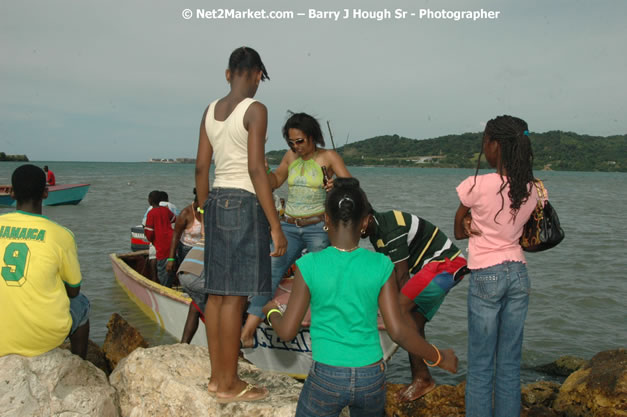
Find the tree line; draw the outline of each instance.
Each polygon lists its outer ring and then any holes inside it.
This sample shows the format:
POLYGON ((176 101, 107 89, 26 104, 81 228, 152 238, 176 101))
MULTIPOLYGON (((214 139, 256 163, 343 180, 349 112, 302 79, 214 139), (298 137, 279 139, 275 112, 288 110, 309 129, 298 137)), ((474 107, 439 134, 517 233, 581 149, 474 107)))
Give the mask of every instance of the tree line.
MULTIPOLYGON (((443 136, 438 138, 418 140, 396 135, 379 136, 351 143, 337 148, 338 153, 342 156, 346 164, 352 166, 381 166, 475 168, 481 147, 482 132, 443 136)), ((530 133, 534 156, 534 169, 581 171, 627 171, 627 135, 616 135, 607 137, 584 135, 571 132, 557 131, 551 131, 542 133, 530 133)), ((269 164, 278 164, 286 150, 268 152, 267 156, 269 164)), ((482 158, 482 167, 487 168, 486 158, 482 158)))

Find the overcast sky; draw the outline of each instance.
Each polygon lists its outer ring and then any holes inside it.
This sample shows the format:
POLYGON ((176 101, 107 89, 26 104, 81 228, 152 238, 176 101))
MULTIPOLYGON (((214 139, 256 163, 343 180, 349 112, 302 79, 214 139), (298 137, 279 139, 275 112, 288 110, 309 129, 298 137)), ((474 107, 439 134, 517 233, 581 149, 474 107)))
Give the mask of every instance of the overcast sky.
POLYGON ((418 139, 482 130, 485 122, 498 114, 512 114, 526 119, 532 131, 565 130, 602 136, 627 133, 627 53, 627 3, 623 0, 594 2, 569 0, 539 1, 476 1, 398 0, 380 1, 224 0, 112 1, 19 0, 2 2, 0 9, 0 150, 10 154, 27 154, 31 160, 122 161, 143 161, 153 157, 195 157, 200 120, 207 103, 229 92, 224 73, 230 52, 243 44, 258 50, 272 79, 262 84, 256 97, 269 107, 268 150, 287 148, 279 133, 288 109, 314 114, 323 123, 330 119, 336 142, 356 141, 384 134, 395 134, 418 139), (294 19, 197 19, 198 9, 232 9, 241 10, 292 11, 294 19), (421 9, 457 11, 500 11, 498 19, 464 20, 418 18, 421 9), (382 21, 352 18, 353 8, 372 11, 387 8, 393 17, 382 21), (308 18, 309 8, 321 11, 342 11, 339 20, 308 18), (394 19, 395 8, 408 12, 405 19, 394 19), (192 19, 183 19, 184 8, 192 10, 192 19), (349 9, 350 19, 343 19, 344 8, 349 9))

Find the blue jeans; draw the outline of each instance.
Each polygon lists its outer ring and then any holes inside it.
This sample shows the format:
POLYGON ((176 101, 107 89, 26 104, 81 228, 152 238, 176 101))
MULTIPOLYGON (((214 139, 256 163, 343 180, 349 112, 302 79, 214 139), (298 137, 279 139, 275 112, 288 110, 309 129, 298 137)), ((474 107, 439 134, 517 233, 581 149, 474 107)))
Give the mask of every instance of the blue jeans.
POLYGON ((520 415, 521 403, 520 370, 524 323, 528 308, 530 284, 525 264, 518 262, 505 262, 491 267, 471 271, 468 298, 468 368, 465 403, 467 417, 515 417, 520 415))
POLYGON ((90 302, 88 298, 83 294, 79 293, 76 297, 70 298, 70 313, 72 320, 70 335, 74 334, 78 327, 84 325, 89 320, 90 310, 90 302))
POLYGON ((345 406, 349 406, 351 417, 371 417, 384 415, 386 391, 385 378, 385 363, 381 361, 371 365, 353 368, 349 367, 338 367, 327 365, 314 361, 311 369, 300 394, 295 417, 301 417, 338 416, 345 406))
POLYGON ((288 244, 286 252, 282 257, 273 257, 271 260, 272 281, 271 279, 272 296, 256 296, 252 298, 250 305, 248 309, 248 313, 263 318, 262 309, 265 304, 272 298, 284 274, 289 268, 301 255, 303 250, 306 248, 308 252, 316 252, 324 249, 330 245, 327 232, 323 230, 324 223, 320 222, 312 225, 301 227, 285 222, 280 223, 288 244))

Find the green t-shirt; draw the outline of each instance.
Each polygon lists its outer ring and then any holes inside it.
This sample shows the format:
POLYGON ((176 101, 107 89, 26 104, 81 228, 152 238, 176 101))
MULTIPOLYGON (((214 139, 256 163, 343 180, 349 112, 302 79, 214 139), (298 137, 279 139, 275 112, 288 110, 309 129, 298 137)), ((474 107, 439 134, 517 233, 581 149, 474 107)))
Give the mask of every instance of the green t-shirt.
POLYGON ((310 331, 312 342, 313 360, 330 366, 355 367, 365 366, 380 360, 382 356, 377 323, 378 299, 381 288, 387 281, 394 268, 392 262, 384 255, 361 248, 351 252, 342 252, 333 247, 329 247, 321 251, 308 254, 299 259, 296 263, 311 294, 311 320, 310 331))

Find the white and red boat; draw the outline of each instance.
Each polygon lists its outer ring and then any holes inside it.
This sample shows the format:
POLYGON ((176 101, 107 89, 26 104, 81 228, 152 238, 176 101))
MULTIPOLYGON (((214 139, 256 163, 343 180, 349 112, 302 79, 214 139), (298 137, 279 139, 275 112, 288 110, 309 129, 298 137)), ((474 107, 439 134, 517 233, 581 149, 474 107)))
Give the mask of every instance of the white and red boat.
MULTIPOLYGON (((191 300, 186 294, 175 289, 166 288, 144 277, 148 251, 144 250, 125 254, 111 254, 110 256, 116 280, 142 311, 173 336, 179 339, 182 334, 191 300)), ((296 337, 290 341, 282 341, 272 328, 263 323, 257 329, 253 348, 242 350, 246 359, 261 369, 278 372, 299 378, 305 378, 308 374, 312 359, 311 340, 309 331, 310 317, 308 312, 296 337)), ((389 359, 397 349, 397 345, 393 342, 385 330, 381 316, 379 319, 379 333, 385 361, 389 359)), ((287 304, 291 290, 293 278, 285 278, 278 288, 275 299, 283 304, 287 304)), ((208 346, 204 326, 200 326, 191 343, 202 346, 208 346)))

